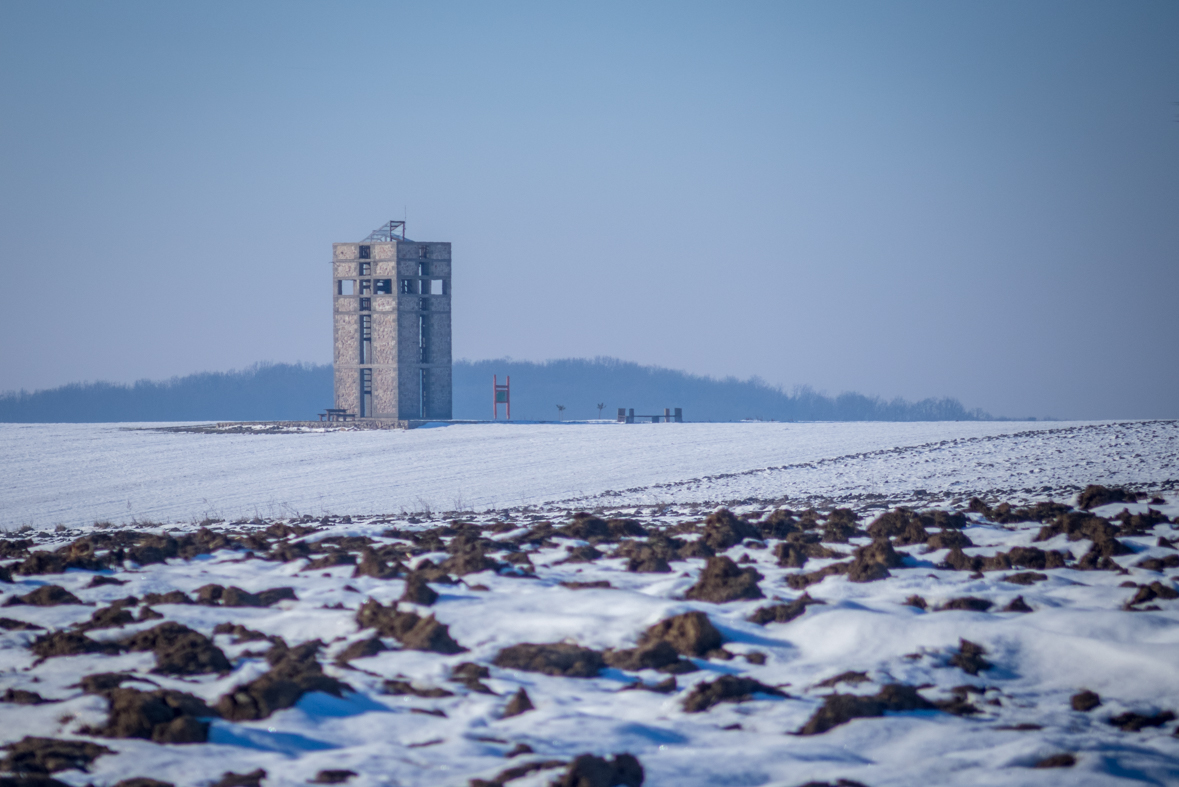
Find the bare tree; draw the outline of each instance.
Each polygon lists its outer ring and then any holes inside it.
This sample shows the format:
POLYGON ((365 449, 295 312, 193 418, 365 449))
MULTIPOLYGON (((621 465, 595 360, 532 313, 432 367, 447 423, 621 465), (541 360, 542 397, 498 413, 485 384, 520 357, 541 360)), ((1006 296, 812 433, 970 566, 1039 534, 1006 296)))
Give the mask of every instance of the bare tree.
POLYGON ((605 403, 599 403, 596 405, 599 412, 599 418, 600 420, 602 416, 602 412, 605 406, 605 403))
POLYGON ((563 420, 563 413, 566 408, 562 405, 558 404, 556 406, 558 410, 559 414, 559 420, 563 420))

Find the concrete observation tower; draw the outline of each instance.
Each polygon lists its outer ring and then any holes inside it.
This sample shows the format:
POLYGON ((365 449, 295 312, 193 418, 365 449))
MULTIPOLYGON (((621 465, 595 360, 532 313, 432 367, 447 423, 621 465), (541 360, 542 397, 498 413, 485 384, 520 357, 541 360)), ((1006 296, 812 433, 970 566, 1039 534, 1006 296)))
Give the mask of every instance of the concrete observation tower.
POLYGON ((451 420, 452 411, 451 288, 451 244, 447 242, 416 242, 405 237, 405 222, 392 220, 358 243, 333 243, 334 365, 335 407, 363 419, 418 420, 451 420))

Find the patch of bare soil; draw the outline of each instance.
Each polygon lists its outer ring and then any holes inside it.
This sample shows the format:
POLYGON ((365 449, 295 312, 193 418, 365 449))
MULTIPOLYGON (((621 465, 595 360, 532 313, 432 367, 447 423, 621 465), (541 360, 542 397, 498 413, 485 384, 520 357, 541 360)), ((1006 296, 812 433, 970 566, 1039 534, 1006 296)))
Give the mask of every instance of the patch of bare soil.
POLYGON ((0 616, 0 628, 7 631, 26 630, 43 630, 43 627, 33 623, 0 616))
POLYGON ((406 578, 404 592, 400 600, 424 606, 432 605, 439 599, 439 594, 428 585, 424 577, 416 573, 411 573, 406 578))
POLYGON ((752 568, 741 569, 729 557, 722 556, 709 559, 697 582, 685 593, 685 598, 716 603, 724 603, 738 600, 763 598, 764 595, 757 583, 764 576, 752 568))
POLYGON ((1049 768, 1072 767, 1076 764, 1076 756, 1070 753, 1059 753, 1037 761, 1032 767, 1035 768, 1049 768))
POLYGON ((448 626, 438 622, 433 615, 423 618, 412 612, 400 612, 395 603, 387 608, 371 598, 358 610, 356 618, 362 628, 375 628, 381 635, 396 638, 405 648, 447 654, 461 653, 466 650, 450 637, 448 626))
POLYGON ((176 622, 167 621, 145 631, 139 632, 121 641, 123 647, 133 652, 151 651, 155 654, 157 662, 153 672, 161 674, 187 675, 227 672, 232 668, 224 653, 206 636, 176 622))
POLYGON ((1002 581, 1014 584, 1023 585, 1031 585, 1035 583, 1048 580, 1048 575, 1036 572, 1022 572, 1008 575, 1002 578, 1002 581))
POLYGON ((604 556, 605 554, 591 545, 566 546, 567 556, 564 560, 558 562, 557 564, 570 563, 586 563, 595 561, 604 556))
POLYGON ((18 689, 9 687, 5 691, 3 695, 0 695, 0 702, 24 705, 37 705, 49 702, 54 702, 57 700, 47 700, 38 693, 33 691, 18 689))
POLYGON ((720 648, 724 642, 724 638, 704 612, 692 611, 665 619, 649 627, 640 637, 640 644, 651 644, 662 641, 672 646, 677 654, 700 657, 720 648))
POLYGON ((211 787, 261 787, 262 780, 266 778, 267 772, 260 768, 245 774, 239 774, 232 772, 227 772, 223 773, 222 778, 209 786, 211 787))
POLYGON ((611 583, 607 580, 600 580, 598 581, 587 581, 583 582, 575 581, 563 581, 558 584, 563 587, 573 590, 594 589, 603 589, 612 587, 611 583))
POLYGON ((490 695, 495 695, 494 691, 480 681, 490 677, 490 670, 485 666, 471 662, 464 662, 452 667, 448 680, 464 685, 468 689, 475 692, 490 695))
POLYGON ((454 692, 438 687, 415 687, 411 682, 404 680, 388 679, 383 682, 382 686, 385 693, 391 695, 402 696, 406 695, 427 698, 437 698, 454 696, 454 692))
POLYGON ((723 702, 736 703, 753 700, 755 693, 784 698, 788 696, 785 692, 751 678, 732 675, 724 675, 711 682, 697 684, 683 701, 684 712, 693 713, 706 711, 712 707, 723 702))
POLYGON ((1117 502, 1137 502, 1139 495, 1131 491, 1118 487, 1107 487, 1100 485, 1089 485, 1078 495, 1078 507, 1085 510, 1117 502))
POLYGON ((779 604, 758 608, 747 620, 763 626, 769 623, 784 623, 789 622, 804 614, 806 607, 811 605, 826 604, 823 600, 814 599, 805 592, 802 596, 786 604, 779 604))
POLYGON ((567 765, 566 760, 546 760, 536 761, 509 768, 498 774, 490 780, 475 778, 469 780, 469 787, 502 787, 508 782, 531 774, 543 770, 558 768, 567 765))
POLYGON ((81 605, 83 602, 67 590, 57 585, 44 585, 24 595, 10 597, 3 606, 29 605, 34 606, 51 606, 71 604, 81 605))
POLYGON ((877 538, 871 544, 857 549, 847 571, 848 581, 857 582, 866 582, 877 581, 891 576, 888 568, 897 568, 903 566, 903 557, 894 550, 892 545, 887 538, 877 538))
POLYGON ((250 683, 236 687, 219 700, 216 709, 222 717, 234 721, 263 719, 277 710, 291 707, 306 693, 320 691, 339 697, 351 688, 347 684, 324 674, 316 656, 323 644, 317 639, 289 649, 281 640, 265 654, 271 670, 250 683))
POLYGON ((101 608, 92 613, 90 620, 77 625, 78 629, 84 631, 119 627, 134 622, 134 617, 127 607, 136 605, 137 601, 133 596, 129 598, 114 602, 111 606, 101 608))
POLYGON ((961 571, 979 572, 1007 570, 1018 567, 1032 569, 1047 569, 1064 568, 1069 557, 1066 553, 1058 551, 1045 551, 1035 547, 1014 547, 1007 553, 999 552, 989 557, 966 555, 960 547, 951 549, 942 566, 961 571))
POLYGON ((118 738, 143 738, 159 743, 199 743, 207 741, 209 722, 201 720, 218 715, 200 699, 187 693, 162 689, 146 692, 131 688, 115 688, 105 693, 110 704, 108 720, 104 727, 87 729, 87 734, 118 738))
POLYGON ((866 696, 833 693, 825 699, 824 703, 796 734, 801 735, 820 734, 854 719, 880 717, 887 712, 901 712, 919 710, 937 710, 936 706, 919 695, 915 687, 902 684, 884 685, 876 695, 866 696))
POLYGON ((379 638, 375 636, 367 639, 354 642, 337 655, 335 659, 337 663, 345 664, 355 659, 371 657, 387 650, 388 649, 379 638))
POLYGON ((292 587, 271 588, 255 594, 234 586, 224 587, 214 584, 209 584, 197 589, 197 602, 206 605, 218 605, 228 607, 269 607, 281 600, 298 600, 292 587))
POLYGON ((1144 559, 1135 564, 1137 567, 1152 571, 1161 572, 1167 569, 1175 568, 1179 568, 1179 554, 1174 555, 1168 555, 1163 558, 1150 558, 1144 559))
POLYGON ((1022 595, 1017 596, 1001 609, 1002 612, 1023 613, 1029 613, 1035 611, 1026 602, 1022 595))
POLYGON ((760 530, 745 520, 736 516, 731 511, 722 508, 709 516, 706 520, 704 529, 700 540, 715 552, 721 552, 739 544, 748 539, 760 539, 762 535, 760 530))
POLYGON ((936 551, 942 549, 952 549, 956 548, 961 549, 967 547, 973 546, 973 542, 964 533, 959 530, 946 529, 929 536, 926 542, 928 548, 927 551, 936 551))
POLYGON ((521 643, 503 649, 495 656, 492 662, 495 666, 556 676, 588 678, 596 677, 605 665, 603 655, 597 651, 569 643, 551 643, 545 644, 521 643))
POLYGON ((935 609, 938 611, 949 611, 954 610, 986 612, 995 604, 991 601, 975 597, 958 597, 950 600, 935 609))
POLYGON ((981 671, 989 670, 993 665, 983 657, 986 652, 984 647, 976 643, 960 638, 959 652, 949 659, 949 665, 958 667, 968 674, 976 675, 981 671))
POLYGON ((1147 585, 1140 586, 1132 599, 1125 604, 1127 608, 1142 604, 1158 599, 1171 600, 1179 598, 1179 592, 1169 585, 1159 581, 1155 581, 1147 585))
POLYGON ((857 671, 847 671, 815 684, 815 688, 832 688, 841 683, 853 685, 870 681, 866 673, 857 671))
POLYGON ((611 761, 591 754, 578 755, 569 765, 565 773, 552 783, 552 787, 641 787, 644 780, 644 772, 639 760, 631 754, 615 754, 611 761))
POLYGON ((1109 723, 1126 732, 1137 732, 1148 727, 1159 727, 1177 718, 1175 713, 1168 710, 1149 715, 1127 712, 1110 718, 1109 723))
POLYGON ((71 631, 55 631, 37 637, 30 646, 30 650, 41 659, 56 657, 94 653, 114 654, 119 652, 120 648, 116 643, 95 641, 79 633, 71 631))
POLYGON ((1081 712, 1088 712, 1101 705, 1101 700, 1099 695, 1095 692, 1088 690, 1082 690, 1070 698, 1070 704, 1073 710, 1081 712))
POLYGON ((615 650, 608 650, 603 653, 603 658, 608 666, 627 671, 638 671, 646 669, 653 669, 674 674, 680 674, 694 671, 698 669, 693 663, 681 657, 670 643, 664 640, 657 640, 635 648, 615 650))
POLYGON ((27 736, 21 740, 1 747, 8 752, 4 760, 0 762, 0 769, 19 774, 47 774, 74 769, 86 772, 96 758, 115 751, 101 745, 83 741, 27 736))
POLYGON ((507 718, 516 716, 535 709, 534 706, 524 688, 520 688, 512 697, 504 709, 502 714, 502 718, 507 718))

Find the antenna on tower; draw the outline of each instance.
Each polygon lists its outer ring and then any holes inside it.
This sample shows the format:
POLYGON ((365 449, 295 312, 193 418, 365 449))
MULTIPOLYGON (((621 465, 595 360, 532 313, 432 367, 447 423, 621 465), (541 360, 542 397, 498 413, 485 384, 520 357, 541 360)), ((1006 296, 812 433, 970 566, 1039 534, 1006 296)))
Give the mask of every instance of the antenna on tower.
POLYGON ((405 221, 394 221, 392 220, 372 232, 369 236, 364 239, 364 242, 406 240, 405 233, 405 221))

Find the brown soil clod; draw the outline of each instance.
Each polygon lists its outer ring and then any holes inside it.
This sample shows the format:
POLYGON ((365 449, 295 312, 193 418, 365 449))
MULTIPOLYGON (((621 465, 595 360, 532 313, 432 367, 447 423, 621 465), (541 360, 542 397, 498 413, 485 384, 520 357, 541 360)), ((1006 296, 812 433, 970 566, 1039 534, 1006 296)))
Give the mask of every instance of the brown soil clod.
POLYGON ((1073 767, 1076 763, 1076 756, 1070 753, 1059 753, 1042 759, 1036 762, 1032 767, 1040 769, 1047 768, 1073 767))
POLYGON ((132 778, 121 780, 115 783, 112 787, 176 787, 173 783, 161 781, 147 777, 132 777, 132 778))
POLYGON ((703 712, 722 702, 737 703, 753 700, 757 693, 775 697, 784 698, 788 696, 785 692, 748 677, 729 675, 724 675, 711 682, 696 684, 683 701, 684 712, 693 713, 703 712))
POLYGON ((811 605, 825 605, 824 601, 813 598, 805 592, 802 596, 786 604, 778 604, 759 608, 746 619, 752 622, 763 626, 771 623, 787 623, 803 615, 806 608, 811 605))
MULTIPOLYGON (((532 762, 506 769, 489 780, 474 778, 470 779, 468 783, 469 787, 503 787, 507 782, 518 779, 536 772, 561 767, 568 763, 564 760, 547 760, 532 762)), ((575 782, 576 787, 584 787, 580 784, 575 782)))
POLYGON ((92 577, 86 588, 95 588, 110 585, 115 585, 117 586, 127 584, 127 580, 118 579, 114 577, 98 574, 92 577))
POLYGON ((129 623, 133 623, 135 619, 131 612, 123 605, 116 604, 111 606, 98 609, 92 615, 90 620, 77 625, 78 629, 84 631, 118 627, 120 628, 129 623))
POLYGON ((1070 704, 1073 710, 1081 712, 1088 712, 1101 705, 1101 701, 1100 697, 1097 693, 1090 690, 1082 690, 1070 698, 1070 704))
POLYGON ((437 698, 454 696, 454 692, 438 687, 416 687, 410 681, 390 679, 384 681, 382 685, 385 694, 400 696, 415 696, 425 698, 437 698))
POLYGON ((338 663, 345 664, 355 659, 371 657, 387 650, 389 650, 379 638, 375 636, 368 639, 358 641, 351 644, 338 654, 334 660, 338 663))
POLYGON ((1022 595, 1020 595, 1011 600, 1008 604, 1001 608, 1000 612, 1023 613, 1029 613, 1034 611, 1032 607, 1026 603, 1022 595))
POLYGON ((651 669, 677 674, 694 671, 698 669, 692 662, 681 658, 674 647, 665 640, 656 640, 636 648, 617 650, 608 650, 603 653, 604 662, 611 667, 627 671, 636 671, 651 669))
POLYGON ((900 712, 920 710, 937 710, 936 706, 918 694, 916 687, 901 684, 890 684, 882 687, 876 695, 866 696, 833 693, 827 697, 822 705, 796 734, 803 735, 820 734, 854 719, 881 717, 887 712, 900 712))
POLYGON ((7 755, 0 763, 0 769, 19 774, 47 774, 74 769, 86 772, 93 761, 101 755, 116 753, 107 747, 86 741, 66 740, 27 736, 19 741, 0 747, 7 751, 7 755))
POLYGON ((1158 599, 1172 600, 1179 597, 1179 591, 1177 591, 1171 586, 1158 581, 1154 581, 1148 585, 1139 586, 1134 597, 1125 604, 1127 608, 1142 604, 1158 599))
POLYGON ((563 587, 573 590, 596 589, 607 589, 612 587, 611 583, 607 580, 600 580, 598 581, 586 581, 582 582, 576 581, 563 581, 558 584, 563 587))
POLYGON ((936 611, 951 611, 955 610, 962 611, 987 612, 994 604, 994 602, 980 598, 967 596, 951 599, 944 604, 936 608, 936 611))
POLYGON ((636 690, 640 690, 663 694, 667 694, 675 692, 678 688, 677 680, 673 675, 654 684, 648 684, 641 681, 637 681, 624 687, 621 691, 636 690))
POLYGON ((721 556, 709 558, 697 582, 684 594, 687 599, 720 603, 724 603, 741 600, 765 597, 757 583, 764 576, 752 568, 741 569, 729 557, 721 556))
POLYGON ((976 675, 981 671, 989 670, 993 665, 983 657, 986 652, 984 647, 976 643, 960 638, 959 652, 949 659, 949 665, 958 667, 968 674, 976 675))
POLYGON ((686 656, 703 656, 709 652, 720 648, 726 640, 704 612, 691 611, 662 620, 649 627, 640 637, 640 644, 648 644, 663 640, 671 645, 677 653, 686 656))
POLYGON ((0 629, 7 631, 30 630, 45 630, 42 626, 30 622, 4 617, 0 617, 0 629))
POLYGON ((1169 555, 1163 558, 1148 558, 1140 561, 1136 564, 1136 567, 1152 571, 1161 572, 1166 569, 1175 568, 1179 568, 1179 554, 1174 555, 1169 555))
POLYGON ((0 695, 0 702, 23 705, 37 705, 56 701, 54 700, 45 700, 38 692, 9 687, 5 691, 3 695, 0 695))
POLYGON ((310 780, 310 783, 317 784, 340 784, 345 783, 352 778, 358 775, 356 772, 345 769, 325 769, 319 771, 314 778, 310 780))
POLYGON ((362 552, 362 556, 352 574, 353 578, 367 576, 383 580, 392 579, 398 577, 404 567, 399 564, 391 566, 384 560, 378 552, 371 547, 365 546, 362 552))
POLYGON ((1078 507, 1084 510, 1088 510, 1111 503, 1122 502, 1136 502, 1139 497, 1136 493, 1119 487, 1107 487, 1100 485, 1089 485, 1078 495, 1078 507))
POLYGON ((923 610, 928 609, 928 603, 925 598, 919 595, 913 594, 906 598, 904 602, 905 606, 911 606, 923 610))
POLYGON ((114 688, 105 693, 110 704, 107 724, 100 728, 86 730, 90 734, 118 738, 143 738, 159 743, 201 743, 207 741, 209 724, 201 719, 218 715, 199 698, 182 692, 161 689, 146 692, 131 688, 114 688))
POLYGON ((53 606, 71 604, 80 605, 84 603, 70 592, 57 585, 44 585, 24 595, 10 597, 3 606, 27 605, 36 606, 53 606))
POLYGON ((448 654, 456 654, 466 650, 451 638, 448 627, 438 622, 433 615, 423 618, 412 612, 400 612, 395 603, 387 608, 371 598, 358 610, 356 618, 362 628, 374 627, 381 635, 395 638, 407 649, 418 650, 448 654))
POLYGON ((208 787, 261 787, 261 781, 266 778, 267 772, 260 768, 245 774, 240 774, 228 771, 223 773, 221 779, 208 787))
POLYGON ((152 605, 173 604, 183 604, 188 605, 194 603, 192 599, 184 593, 178 590, 173 590, 163 594, 155 593, 148 593, 143 596, 143 603, 152 605))
POLYGON ((411 573, 406 578, 404 591, 400 600, 424 606, 431 606, 438 600, 439 594, 430 587, 422 575, 415 573, 411 573))
POLYGON ((544 644, 522 643, 502 649, 494 658, 492 663, 498 667, 539 673, 556 676, 588 678, 596 677, 605 665, 604 657, 600 652, 569 643, 560 642, 544 644))
POLYGON ((224 653, 206 636, 176 622, 167 621, 145 631, 141 631, 121 641, 122 646, 133 652, 153 651, 157 663, 152 672, 161 674, 188 675, 229 672, 231 666, 224 653))
POLYGON ((255 720, 265 718, 275 711, 291 707, 306 693, 318 691, 338 697, 351 688, 340 681, 324 674, 316 656, 323 643, 317 640, 289 648, 281 640, 265 655, 271 670, 247 684, 236 687, 221 698, 216 707, 221 716, 229 720, 255 720))
POLYGON ((1047 580, 1048 576, 1046 574, 1035 572, 1022 572, 1008 575, 1002 578, 1002 581, 1014 584, 1025 585, 1031 585, 1035 583, 1047 580))
POLYGON ((748 539, 760 540, 762 535, 758 528, 752 525, 745 520, 736 516, 730 510, 721 508, 708 517, 700 540, 714 551, 719 553, 739 544, 748 539))
POLYGON ((95 641, 79 633, 71 631, 55 631, 50 633, 38 636, 30 647, 33 653, 41 659, 63 656, 78 655, 92 653, 116 654, 120 649, 116 643, 95 641))
POLYGON ((553 787, 641 787, 644 780, 644 772, 639 760, 631 754, 616 754, 610 761, 591 754, 578 755, 569 765, 565 773, 553 783, 553 787))
POLYGON ((524 688, 520 688, 512 697, 505 707, 502 714, 502 718, 514 717, 535 709, 535 708, 524 688))
POLYGON ((815 688, 832 688, 841 683, 853 685, 870 681, 866 673, 857 671, 847 671, 815 684, 815 688))
POLYGON ((1128 712, 1112 717, 1108 720, 1110 724, 1126 732, 1138 732, 1147 727, 1159 727, 1177 718, 1176 714, 1168 710, 1149 715, 1128 712))

